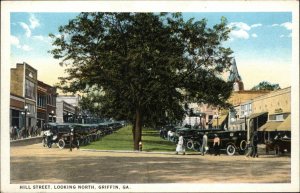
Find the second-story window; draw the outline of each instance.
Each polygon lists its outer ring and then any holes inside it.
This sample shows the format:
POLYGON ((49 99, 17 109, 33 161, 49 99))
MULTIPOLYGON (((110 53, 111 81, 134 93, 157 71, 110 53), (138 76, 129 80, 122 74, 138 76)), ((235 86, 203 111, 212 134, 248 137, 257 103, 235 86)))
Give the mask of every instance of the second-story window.
POLYGON ((37 106, 40 107, 46 107, 46 95, 42 95, 38 94, 38 101, 37 106))
POLYGON ((27 79, 25 81, 25 97, 35 100, 36 98, 36 85, 31 81, 27 79))

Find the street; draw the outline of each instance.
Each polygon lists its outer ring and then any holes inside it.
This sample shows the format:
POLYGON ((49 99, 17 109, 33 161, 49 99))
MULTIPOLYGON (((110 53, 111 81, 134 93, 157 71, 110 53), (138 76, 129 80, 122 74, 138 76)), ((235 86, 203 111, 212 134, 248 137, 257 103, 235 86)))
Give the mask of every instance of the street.
POLYGON ((219 156, 208 155, 202 156, 196 153, 189 153, 186 155, 176 155, 173 153, 119 152, 103 152, 80 150, 75 149, 71 152, 67 149, 50 148, 45 148, 40 144, 34 144, 32 145, 11 147, 11 183, 16 184, 71 183, 213 183, 289 183, 291 180, 291 160, 289 156, 277 157, 270 155, 260 155, 259 158, 247 158, 241 155, 229 156, 222 154, 219 156))

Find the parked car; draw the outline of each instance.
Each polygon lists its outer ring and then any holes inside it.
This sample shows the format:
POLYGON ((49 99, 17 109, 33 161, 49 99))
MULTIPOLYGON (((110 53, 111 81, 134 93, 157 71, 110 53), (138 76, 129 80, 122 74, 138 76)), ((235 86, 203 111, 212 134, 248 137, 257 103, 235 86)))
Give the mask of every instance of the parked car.
POLYGON ((280 138, 274 139, 271 141, 266 141, 266 152, 268 155, 270 151, 274 151, 274 154, 277 155, 281 155, 285 153, 290 153, 291 151, 291 138, 289 137, 282 137, 280 138))
POLYGON ((210 151, 213 149, 213 141, 216 133, 220 139, 220 148, 221 150, 225 150, 227 154, 228 155, 232 156, 233 155, 237 152, 242 155, 243 154, 246 152, 247 146, 247 131, 209 131, 208 134, 208 144, 210 151))
MULTIPOLYGON (((43 146, 47 146, 50 148, 51 148, 53 143, 57 144, 60 149, 61 147, 61 149, 65 147, 65 145, 70 143, 70 134, 72 127, 72 125, 70 124, 60 123, 62 124, 54 123, 46 123, 44 127, 44 133, 42 141, 43 146)), ((74 139, 76 139, 76 135, 74 135, 74 139)))

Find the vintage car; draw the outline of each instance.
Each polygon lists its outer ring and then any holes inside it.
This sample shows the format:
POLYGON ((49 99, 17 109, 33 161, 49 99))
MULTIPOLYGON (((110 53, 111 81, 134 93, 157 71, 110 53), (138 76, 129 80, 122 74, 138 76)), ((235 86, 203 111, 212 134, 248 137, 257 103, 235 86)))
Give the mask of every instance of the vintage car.
POLYGON ((207 135, 208 137, 208 146, 210 150, 211 154, 212 153, 213 147, 213 141, 215 137, 215 133, 220 139, 220 148, 221 150, 225 150, 227 154, 228 155, 232 156, 233 155, 237 152, 242 155, 243 154, 244 154, 247 148, 247 131, 209 131, 207 135))
POLYGON ((274 151, 274 155, 278 155, 276 156, 283 155, 285 153, 290 153, 291 151, 291 138, 287 137, 283 137, 275 139, 274 139, 271 141, 266 141, 266 153, 268 154, 271 152, 269 151, 274 151))
MULTIPOLYGON (((57 146, 61 149, 65 147, 65 145, 70 143, 70 134, 72 127, 72 125, 70 124, 60 123, 46 123, 43 130, 43 137, 42 142, 43 146, 47 146, 50 148, 51 148, 53 143, 57 144, 57 146)), ((76 136, 74 133, 74 138, 75 140, 76 136)))

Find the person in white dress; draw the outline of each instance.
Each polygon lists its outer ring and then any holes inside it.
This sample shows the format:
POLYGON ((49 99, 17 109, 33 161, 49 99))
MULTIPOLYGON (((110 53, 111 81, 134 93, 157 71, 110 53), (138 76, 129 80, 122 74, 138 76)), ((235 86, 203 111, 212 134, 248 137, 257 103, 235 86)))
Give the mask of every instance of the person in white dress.
POLYGON ((176 149, 176 154, 181 153, 182 151, 183 155, 185 155, 185 151, 184 140, 182 135, 180 132, 179 136, 180 134, 178 142, 176 149))

